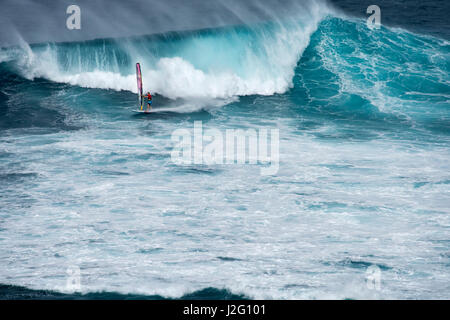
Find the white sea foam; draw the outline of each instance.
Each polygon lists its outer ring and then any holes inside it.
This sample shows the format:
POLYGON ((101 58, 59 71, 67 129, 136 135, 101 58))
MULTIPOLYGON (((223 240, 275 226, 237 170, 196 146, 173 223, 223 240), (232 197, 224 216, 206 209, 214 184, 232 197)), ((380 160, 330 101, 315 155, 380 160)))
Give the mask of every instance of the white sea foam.
MULTIPOLYGON (((8 135, 0 140, 0 144, 22 161, 21 172, 38 172, 39 176, 10 191, 3 187, 0 253, 0 283, 10 283, 38 289, 51 289, 66 292, 67 267, 81 268, 81 292, 109 291, 175 297, 207 287, 224 288, 256 298, 334 298, 418 298, 446 297, 445 289, 448 278, 444 263, 445 243, 435 242, 447 238, 444 229, 448 222, 448 184, 441 182, 448 178, 448 151, 438 147, 416 149, 397 141, 385 141, 334 143, 318 142, 312 137, 294 134, 288 122, 277 122, 282 136, 280 174, 271 178, 260 177, 258 168, 250 166, 194 167, 179 167, 169 163, 170 141, 163 134, 139 135, 142 124, 136 121, 119 123, 108 130, 96 128, 61 134, 20 136, 8 135), (365 280, 366 264, 383 264, 381 292, 368 290, 365 280), (427 181, 421 188, 413 187, 417 181, 427 181)), ((166 123, 164 128, 169 131, 180 126, 166 123)), ((240 122, 235 118, 230 126, 240 122)))

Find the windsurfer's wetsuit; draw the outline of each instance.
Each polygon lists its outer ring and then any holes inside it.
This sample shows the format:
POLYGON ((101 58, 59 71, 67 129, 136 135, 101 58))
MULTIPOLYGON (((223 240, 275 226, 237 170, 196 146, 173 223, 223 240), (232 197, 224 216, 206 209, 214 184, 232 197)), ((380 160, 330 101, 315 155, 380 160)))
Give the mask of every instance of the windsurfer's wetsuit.
POLYGON ((146 97, 148 101, 147 100, 148 105, 147 108, 147 112, 150 108, 151 110, 152 100, 152 96, 149 91, 146 95, 143 95, 143 97, 146 97))

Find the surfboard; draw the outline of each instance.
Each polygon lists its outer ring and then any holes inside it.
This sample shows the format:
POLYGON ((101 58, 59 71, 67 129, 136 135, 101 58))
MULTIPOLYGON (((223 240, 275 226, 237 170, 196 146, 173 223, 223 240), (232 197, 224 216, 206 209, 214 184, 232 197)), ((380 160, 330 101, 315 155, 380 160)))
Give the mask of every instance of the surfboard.
POLYGON ((134 110, 132 111, 137 113, 144 114, 148 114, 153 113, 153 111, 139 110, 134 110))

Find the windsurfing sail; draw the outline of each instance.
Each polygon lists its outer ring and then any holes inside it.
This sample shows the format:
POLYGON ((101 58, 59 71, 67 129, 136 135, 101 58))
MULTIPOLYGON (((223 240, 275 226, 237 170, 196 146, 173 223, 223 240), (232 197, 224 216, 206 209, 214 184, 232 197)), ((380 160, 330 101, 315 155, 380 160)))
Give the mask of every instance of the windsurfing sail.
POLYGON ((138 95, 138 100, 140 105, 140 109, 143 110, 143 92, 142 79, 142 75, 141 70, 140 63, 136 63, 136 71, 137 81, 138 95))

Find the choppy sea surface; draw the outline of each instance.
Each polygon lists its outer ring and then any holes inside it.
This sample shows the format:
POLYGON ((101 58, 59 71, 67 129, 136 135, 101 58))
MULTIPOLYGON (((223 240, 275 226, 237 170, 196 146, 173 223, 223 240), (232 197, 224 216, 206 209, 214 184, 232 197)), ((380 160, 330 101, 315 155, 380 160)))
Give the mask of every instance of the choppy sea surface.
MULTIPOLYGON (((309 12, 256 24, 115 39, 99 39, 85 42, 28 44, 0 49, 0 299, 138 298, 375 299, 450 299, 450 45, 447 34, 437 27, 428 33, 397 26, 384 25, 379 29, 368 29, 365 20, 321 2, 312 2, 309 12), (171 134, 179 128, 193 129, 194 121, 202 121, 203 129, 279 129, 279 171, 273 175, 261 175, 261 164, 208 165, 173 163, 171 134), (155 92, 152 115, 137 114, 135 63, 142 63, 145 90, 155 92), (379 271, 379 290, 367 286, 368 270, 379 271)), ((347 1, 344 10, 354 4, 347 1)))

